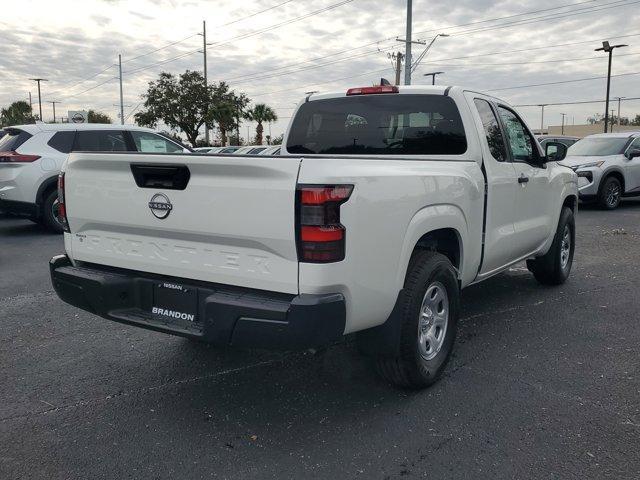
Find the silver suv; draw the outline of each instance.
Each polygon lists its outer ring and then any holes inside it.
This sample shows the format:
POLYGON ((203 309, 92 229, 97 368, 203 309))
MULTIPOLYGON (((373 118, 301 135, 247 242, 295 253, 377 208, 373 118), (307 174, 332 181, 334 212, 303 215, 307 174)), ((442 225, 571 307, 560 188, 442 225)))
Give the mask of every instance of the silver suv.
POLYGON ((613 133, 590 135, 572 145, 568 150, 567 157, 559 163, 573 169, 578 174, 580 200, 588 202, 596 202, 606 209, 615 209, 623 197, 640 196, 640 132, 613 133))

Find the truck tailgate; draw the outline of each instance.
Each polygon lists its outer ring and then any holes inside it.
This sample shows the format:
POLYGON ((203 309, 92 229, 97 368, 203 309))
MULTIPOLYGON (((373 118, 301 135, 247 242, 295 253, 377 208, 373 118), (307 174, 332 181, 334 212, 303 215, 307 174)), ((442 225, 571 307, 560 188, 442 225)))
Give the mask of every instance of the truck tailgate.
POLYGON ((295 192, 300 160, 295 158, 78 153, 71 155, 65 169, 65 199, 70 230, 67 241, 69 255, 76 260, 189 279, 288 293, 298 293, 298 266, 294 224, 295 192))

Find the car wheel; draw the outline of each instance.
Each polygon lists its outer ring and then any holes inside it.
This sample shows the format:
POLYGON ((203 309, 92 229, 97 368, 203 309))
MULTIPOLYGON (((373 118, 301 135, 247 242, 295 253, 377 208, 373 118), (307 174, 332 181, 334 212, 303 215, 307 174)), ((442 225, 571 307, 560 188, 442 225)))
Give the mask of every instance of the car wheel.
POLYGON ((622 186, 620 181, 615 177, 607 177, 602 185, 599 195, 598 201, 601 207, 608 210, 612 210, 618 207, 622 196, 622 186))
POLYGON ((438 379, 445 367, 452 351, 456 334, 459 311, 459 287, 455 269, 447 257, 433 251, 419 251, 412 256, 405 281, 404 294, 401 300, 401 330, 399 350, 397 357, 378 357, 377 368, 382 377, 394 385, 406 388, 419 389, 424 388, 432 384, 438 379))
POLYGON ((59 233, 63 233, 63 227, 58 218, 58 213, 59 207, 57 190, 53 190, 47 194, 42 205, 42 222, 46 227, 54 232, 59 233))
POLYGON ((544 256, 531 260, 527 260, 527 267, 531 271, 538 282, 545 285, 560 285, 566 281, 570 273, 572 265, 575 248, 575 220, 573 212, 570 208, 564 207, 561 213, 560 218, 553 242, 549 250, 544 256))

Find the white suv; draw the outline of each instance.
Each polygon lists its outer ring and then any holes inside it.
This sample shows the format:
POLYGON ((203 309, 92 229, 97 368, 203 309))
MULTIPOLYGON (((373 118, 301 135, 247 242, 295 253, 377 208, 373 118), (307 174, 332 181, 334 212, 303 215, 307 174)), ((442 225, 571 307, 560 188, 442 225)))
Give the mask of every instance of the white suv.
POLYGON ((38 124, 8 127, 3 130, 5 135, 0 138, 0 211, 6 213, 28 218, 45 225, 56 232, 62 232, 62 227, 58 221, 57 178, 63 163, 71 151, 122 151, 175 153, 190 152, 186 147, 150 129, 128 125, 124 126, 107 124, 38 124))

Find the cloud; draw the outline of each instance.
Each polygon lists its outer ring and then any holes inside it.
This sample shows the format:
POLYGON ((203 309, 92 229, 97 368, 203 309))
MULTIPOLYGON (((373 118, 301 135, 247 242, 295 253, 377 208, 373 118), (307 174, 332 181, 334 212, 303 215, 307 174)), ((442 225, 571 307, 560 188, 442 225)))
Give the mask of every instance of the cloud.
MULTIPOLYGON (((202 39, 199 35, 203 18, 207 20, 209 48, 208 69, 210 81, 229 80, 231 86, 275 107, 281 119, 273 128, 274 135, 285 129, 295 103, 309 90, 341 90, 351 86, 370 84, 382 77, 395 78, 387 53, 404 49, 394 38, 405 35, 406 0, 377 1, 356 0, 339 8, 244 39, 238 38, 335 3, 339 0, 322 0, 314 3, 297 0, 243 21, 226 24, 276 4, 281 0, 246 1, 166 0, 86 0, 80 3, 71 0, 33 1, 35 8, 14 9, 10 23, 0 21, 0 106, 26 97, 29 90, 35 95, 35 84, 27 79, 40 75, 51 80, 43 86, 43 100, 60 100, 59 111, 94 108, 115 116, 119 95, 116 63, 119 52, 123 57, 125 103, 132 109, 138 104, 148 82, 163 70, 175 73, 202 68, 202 39), (184 40, 148 55, 143 55, 178 40, 184 40)), ((605 9, 591 13, 587 10, 607 7, 599 2, 577 2, 562 9, 552 0, 414 0, 414 37, 428 41, 438 32, 446 31, 452 36, 438 39, 415 73, 414 83, 424 82, 423 73, 435 70, 446 71, 437 81, 483 90, 606 75, 606 57, 593 52, 605 35, 635 34, 640 17, 635 6, 605 9), (521 51, 482 56, 483 53, 521 51), (484 21, 496 17, 507 17, 497 21, 484 21)), ((603 98, 604 80, 585 82, 499 91, 500 95, 515 104, 531 104, 603 98)), ((639 71, 640 35, 621 39, 632 46, 615 53, 614 73, 639 71)), ((545 118, 549 124, 560 123, 560 111, 579 122, 604 108, 600 104, 546 107, 545 118)), ((612 96, 638 96, 639 76, 613 78, 612 96)), ((529 123, 539 126, 539 108, 521 108, 529 123)), ((640 102, 623 103, 623 114, 640 113, 640 102)), ((424 47, 414 44, 414 55, 418 55, 424 47)), ((46 119, 51 106, 42 104, 46 119)))

